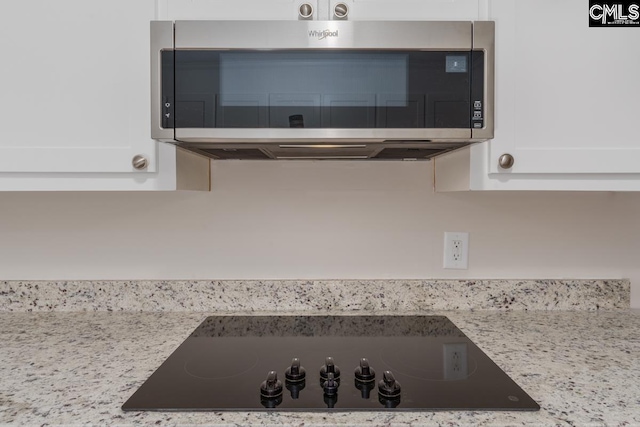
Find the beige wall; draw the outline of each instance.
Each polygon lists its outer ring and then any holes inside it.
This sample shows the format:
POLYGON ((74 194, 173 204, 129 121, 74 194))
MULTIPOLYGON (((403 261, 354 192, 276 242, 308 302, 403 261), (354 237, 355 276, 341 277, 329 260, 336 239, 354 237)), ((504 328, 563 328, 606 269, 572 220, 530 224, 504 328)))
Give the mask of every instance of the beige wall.
POLYGON ((540 192, 474 193, 433 193, 431 162, 227 162, 214 162, 212 193, 0 193, 0 279, 115 279, 406 278, 632 278, 632 305, 640 308, 640 193, 544 193, 540 192), (442 265, 443 231, 470 231, 469 270, 443 270, 442 265))

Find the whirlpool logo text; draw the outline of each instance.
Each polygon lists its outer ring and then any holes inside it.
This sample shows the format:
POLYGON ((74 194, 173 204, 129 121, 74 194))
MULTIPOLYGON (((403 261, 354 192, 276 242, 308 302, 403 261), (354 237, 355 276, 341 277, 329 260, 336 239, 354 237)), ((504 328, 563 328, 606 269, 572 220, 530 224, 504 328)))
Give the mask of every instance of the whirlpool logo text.
POLYGON ((613 27, 628 26, 635 26, 640 28, 640 1, 614 2, 603 2, 590 0, 589 15, 589 27, 598 27, 609 26, 613 27))
POLYGON ((317 38, 320 40, 331 37, 338 37, 338 30, 332 31, 328 29, 324 29, 326 30, 310 30, 308 34, 309 34, 309 37, 313 38, 317 38))

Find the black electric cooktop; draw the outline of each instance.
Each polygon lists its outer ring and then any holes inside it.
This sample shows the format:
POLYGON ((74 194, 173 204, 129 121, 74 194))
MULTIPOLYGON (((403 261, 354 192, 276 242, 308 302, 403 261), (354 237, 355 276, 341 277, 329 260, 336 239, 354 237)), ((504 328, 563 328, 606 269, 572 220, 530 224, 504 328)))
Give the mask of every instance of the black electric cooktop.
POLYGON ((447 318, 442 316, 213 316, 207 318, 123 405, 122 410, 195 411, 352 411, 479 410, 539 410, 539 405, 529 396, 447 318))

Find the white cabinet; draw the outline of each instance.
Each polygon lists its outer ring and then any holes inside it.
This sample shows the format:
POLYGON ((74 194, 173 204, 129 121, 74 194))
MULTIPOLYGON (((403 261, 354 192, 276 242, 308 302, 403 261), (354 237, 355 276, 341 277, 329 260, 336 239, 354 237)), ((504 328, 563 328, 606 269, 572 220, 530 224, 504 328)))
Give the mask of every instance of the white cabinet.
POLYGON ((640 73, 640 28, 588 28, 588 4, 580 0, 561 1, 547 0, 493 0, 491 12, 499 32, 496 70, 498 86, 496 104, 498 109, 496 138, 490 144, 491 160, 489 173, 503 173, 496 160, 503 152, 511 153, 516 160, 509 173, 640 173, 640 133, 637 126, 640 115, 640 86, 638 80, 640 73))
POLYGON ((446 167, 461 171, 466 165, 469 189, 594 190, 640 190, 640 132, 636 129, 640 116, 640 86, 637 81, 640 74, 640 28, 589 28, 588 23, 588 4, 580 0, 555 1, 551 0, 491 0, 489 18, 496 21, 496 94, 495 137, 492 141, 435 159, 440 175, 438 189, 464 189, 460 174, 455 178, 446 167), (506 169, 499 167, 498 159, 506 152, 515 159, 513 167, 506 169))
POLYGON ((149 138, 149 21, 155 18, 153 0, 97 2, 78 0, 49 1, 35 0, 5 0, 0 5, 0 13, 4 18, 0 30, 0 48, 4 57, 0 80, 2 131, 0 142, 0 172, 133 172, 131 160, 135 154, 144 155, 149 161, 148 172, 155 172, 157 165, 156 143, 149 138))
POLYGON ((69 172, 44 173, 40 172, 0 173, 0 191, 162 191, 177 190, 210 191, 210 163, 209 159, 176 147, 170 144, 158 143, 158 157, 157 171, 141 173, 136 172, 122 173, 69 172))
POLYGON ((150 138, 149 107, 150 92, 149 49, 149 22, 156 18, 156 1, 150 0, 97 2, 82 0, 3 0, 0 4, 0 14, 4 18, 0 30, 0 49, 3 59, 0 69, 0 111, 2 135, 0 139, 0 190, 135 189, 170 189, 176 180, 176 148, 167 146, 161 151, 166 159, 159 159, 158 143, 150 138), (148 166, 143 170, 135 170, 131 161, 136 154, 147 158, 148 166), (172 170, 158 170, 161 161, 172 165, 172 170))

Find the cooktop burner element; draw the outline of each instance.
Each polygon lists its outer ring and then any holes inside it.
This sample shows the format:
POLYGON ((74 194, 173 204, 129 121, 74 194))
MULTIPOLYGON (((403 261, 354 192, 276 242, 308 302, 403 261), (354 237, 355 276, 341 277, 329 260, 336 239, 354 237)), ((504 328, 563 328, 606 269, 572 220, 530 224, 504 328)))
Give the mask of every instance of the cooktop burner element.
POLYGON ((122 410, 200 411, 276 411, 465 410, 539 410, 538 404, 529 396, 445 316, 211 316, 206 319, 123 405, 122 410))

